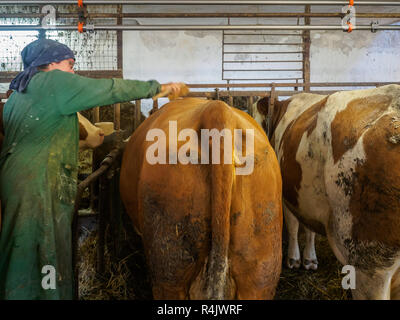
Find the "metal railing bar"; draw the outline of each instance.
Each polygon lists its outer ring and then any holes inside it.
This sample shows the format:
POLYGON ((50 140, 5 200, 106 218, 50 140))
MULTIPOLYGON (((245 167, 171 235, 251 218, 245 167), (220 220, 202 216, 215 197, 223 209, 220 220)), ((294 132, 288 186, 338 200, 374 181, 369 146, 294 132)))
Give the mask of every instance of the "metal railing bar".
POLYGON ((302 63, 302 61, 300 60, 266 60, 248 61, 240 61, 237 60, 233 61, 224 61, 224 63, 286 63, 284 62, 291 63, 302 63))
POLYGON ((267 72, 280 71, 303 71, 303 69, 227 69, 223 70, 226 72, 231 71, 231 72, 246 71, 255 71, 259 72, 263 71, 267 72))
POLYGON ((247 45, 245 46, 252 45, 284 45, 289 46, 293 45, 300 46, 304 44, 302 43, 265 43, 259 42, 261 43, 223 43, 226 45, 247 45))
POLYGON ((226 54, 301 54, 304 52, 302 51, 294 51, 284 52, 280 51, 272 52, 264 52, 266 51, 260 52, 252 52, 246 51, 240 52, 236 51, 236 52, 229 51, 227 52, 223 52, 226 54))

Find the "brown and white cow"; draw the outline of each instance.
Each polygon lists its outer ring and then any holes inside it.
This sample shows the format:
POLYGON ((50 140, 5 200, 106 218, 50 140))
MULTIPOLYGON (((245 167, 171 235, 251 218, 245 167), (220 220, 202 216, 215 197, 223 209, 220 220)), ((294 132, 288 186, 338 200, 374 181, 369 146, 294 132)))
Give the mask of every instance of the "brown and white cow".
MULTIPOLYGON (((338 92, 328 96, 305 93, 295 95, 291 99, 275 103, 272 116, 272 135, 271 143, 274 147, 280 163, 282 174, 285 218, 290 236, 289 259, 299 259, 297 239, 298 219, 311 230, 326 235, 335 255, 342 264, 354 266, 356 271, 356 288, 352 291, 354 299, 400 299, 400 293, 400 103, 400 85, 389 85, 373 89, 338 92)), ((257 112, 263 113, 265 120, 267 97, 258 102, 257 112)), ((315 253, 312 232, 308 232, 308 241, 309 251, 315 253)), ((258 114, 259 122, 263 118, 258 114)))
MULTIPOLYGON (((143 241, 147 263, 151 274, 154 299, 273 299, 281 269, 281 234, 282 230, 281 177, 276 156, 262 128, 248 115, 222 102, 191 98, 185 98, 170 102, 148 118, 137 128, 125 148, 121 168, 120 193, 126 209, 143 241), (223 162, 219 164, 183 163, 151 164, 146 157, 147 151, 154 142, 145 140, 151 129, 160 130, 166 134, 167 152, 166 157, 174 156, 174 145, 180 153, 185 145, 201 154, 202 149, 211 144, 208 136, 204 144, 195 144, 191 137, 181 134, 185 128, 200 138, 203 129, 231 130, 243 129, 243 152, 251 149, 247 142, 247 129, 254 130, 254 150, 252 154, 255 167, 250 175, 235 175, 242 165, 237 162, 236 146, 230 151, 231 163, 223 162), (169 121, 176 121, 180 140, 169 131, 169 121)), ((227 147, 221 141, 221 158, 227 147)))

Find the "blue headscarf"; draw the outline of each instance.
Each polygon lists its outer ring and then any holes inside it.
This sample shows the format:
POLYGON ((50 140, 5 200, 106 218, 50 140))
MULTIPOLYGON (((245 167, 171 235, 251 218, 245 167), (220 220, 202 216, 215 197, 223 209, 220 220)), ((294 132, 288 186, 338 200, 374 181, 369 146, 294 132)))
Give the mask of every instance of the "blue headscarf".
POLYGON ((55 62, 59 62, 70 58, 75 59, 74 53, 65 45, 53 40, 45 39, 39 39, 29 44, 22 50, 21 54, 24 65, 24 71, 20 72, 12 81, 10 85, 10 89, 15 90, 22 93, 28 85, 33 76, 38 72, 38 66, 46 65, 55 62))

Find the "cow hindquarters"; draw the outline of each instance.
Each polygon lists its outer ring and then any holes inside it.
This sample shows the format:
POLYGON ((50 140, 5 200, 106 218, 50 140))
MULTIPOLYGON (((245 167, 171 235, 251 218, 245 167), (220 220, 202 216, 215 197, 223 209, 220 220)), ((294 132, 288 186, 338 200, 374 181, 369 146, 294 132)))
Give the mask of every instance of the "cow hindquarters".
POLYGON ((231 218, 231 242, 229 255, 231 268, 230 273, 236 285, 236 299, 273 299, 278 281, 282 263, 282 227, 283 221, 281 195, 281 180, 279 168, 273 150, 269 147, 256 151, 256 163, 252 175, 235 176, 232 195, 231 218))
MULTIPOLYGON (((155 299, 186 299, 193 298, 189 293, 191 284, 202 269, 209 251, 210 215, 210 199, 205 170, 199 166, 189 165, 184 166, 178 165, 159 165, 150 167, 146 165, 142 170, 138 193, 140 218, 142 216, 141 230, 147 262, 152 282, 153 295, 155 299)), ((205 299, 205 296, 198 295, 198 299, 205 299)))

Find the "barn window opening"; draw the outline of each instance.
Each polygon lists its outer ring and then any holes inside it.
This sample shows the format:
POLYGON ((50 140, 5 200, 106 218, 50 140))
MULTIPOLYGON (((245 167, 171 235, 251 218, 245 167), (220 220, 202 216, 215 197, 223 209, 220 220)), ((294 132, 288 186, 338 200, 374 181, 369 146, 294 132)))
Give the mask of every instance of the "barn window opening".
MULTIPOLYGON (((23 64, 21 56, 21 52, 26 45, 40 37, 55 40, 67 45, 74 53, 76 58, 75 69, 78 73, 82 71, 84 76, 105 77, 120 77, 122 73, 121 67, 118 64, 118 36, 117 31, 98 31, 82 34, 77 31, 53 30, 49 29, 44 31, 0 31, 0 92, 3 92, 11 81, 19 72, 23 70, 23 64)), ((39 6, 10 5, 10 6, 0 6, 0 25, 40 25, 41 21, 40 19, 41 10, 39 6)), ((62 16, 76 10, 76 6, 57 6, 57 25, 76 25, 76 16, 66 17, 62 16)), ((95 23, 110 24, 115 24, 117 19, 104 19, 95 23)), ((92 12, 102 12, 102 7, 94 6, 88 10, 92 12)), ((117 13, 117 6, 111 6, 106 11, 110 13, 117 13)), ((88 24, 94 22, 89 20, 88 24)))

